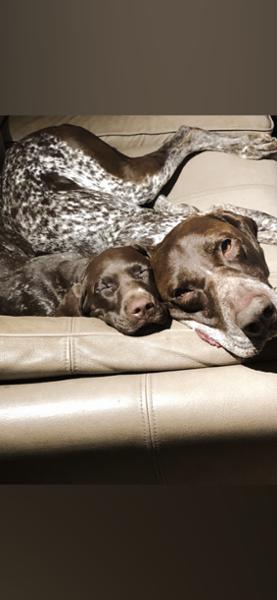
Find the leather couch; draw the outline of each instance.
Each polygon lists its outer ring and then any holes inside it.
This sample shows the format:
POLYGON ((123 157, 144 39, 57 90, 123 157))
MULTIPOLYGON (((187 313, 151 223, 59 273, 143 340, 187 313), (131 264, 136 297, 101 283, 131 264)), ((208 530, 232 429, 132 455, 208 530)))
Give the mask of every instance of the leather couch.
MULTIPOLYGON (((184 325, 174 322, 169 330, 136 339, 122 335, 97 319, 9 317, 0 316, 0 482, 189 483, 277 483, 277 340, 270 343, 256 360, 241 362, 224 350, 210 346, 184 325)), ((189 202, 200 208, 208 208, 214 204, 230 203, 264 210, 277 216, 277 163, 273 160, 252 161, 225 154, 205 152, 191 158, 166 189, 170 202, 189 202)), ((270 116, 111 116, 9 117, 10 138, 17 140, 30 132, 50 124, 69 122, 84 126, 127 154, 138 155, 152 151, 183 123, 213 129, 231 131, 272 131, 273 124, 270 116)), ((272 284, 277 285, 277 247, 265 246, 264 250, 270 267, 272 284)))

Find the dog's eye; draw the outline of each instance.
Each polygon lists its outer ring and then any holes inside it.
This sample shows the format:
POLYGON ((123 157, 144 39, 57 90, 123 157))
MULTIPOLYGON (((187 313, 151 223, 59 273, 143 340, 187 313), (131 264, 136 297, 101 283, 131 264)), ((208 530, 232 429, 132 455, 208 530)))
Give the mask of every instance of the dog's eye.
POLYGON ((103 292, 111 292, 114 290, 115 286, 114 282, 109 280, 100 280, 95 286, 94 290, 96 294, 99 293, 99 294, 103 292))
POLYGON ((234 238, 226 238, 220 242, 220 247, 222 254, 225 259, 229 261, 236 260, 243 252, 243 248, 242 248, 239 240, 234 238))
POLYGON ((132 275, 136 280, 136 278, 138 279, 143 277, 148 274, 149 274, 149 268, 146 266, 142 266, 138 265, 132 268, 132 275))
POLYGON ((183 285, 178 287, 173 291, 173 296, 177 298, 192 291, 187 285, 183 285))
POLYGON ((222 253, 225 255, 226 254, 231 250, 232 244, 232 240, 229 238, 227 238, 222 241, 221 240, 221 245, 220 245, 222 253))

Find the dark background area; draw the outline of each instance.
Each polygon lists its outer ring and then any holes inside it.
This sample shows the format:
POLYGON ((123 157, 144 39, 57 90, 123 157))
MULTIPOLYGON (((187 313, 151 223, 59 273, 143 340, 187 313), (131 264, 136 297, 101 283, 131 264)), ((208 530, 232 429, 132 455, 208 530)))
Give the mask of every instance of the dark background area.
POLYGON ((101 487, 55 486, 20 487, 1 488, 1 546, 0 550, 1 596, 4 600, 25 599, 108 600, 143 600, 154 599, 223 600, 276 600, 276 494, 274 488, 191 488, 187 487, 163 488, 152 486, 107 486, 101 487))
POLYGON ((2 0, 0 45, 1 65, 1 93, 0 102, 1 114, 251 114, 276 113, 276 0, 256 0, 242 2, 238 0, 196 0, 192 2, 177 0, 165 3, 154 0, 63 0, 2 0))

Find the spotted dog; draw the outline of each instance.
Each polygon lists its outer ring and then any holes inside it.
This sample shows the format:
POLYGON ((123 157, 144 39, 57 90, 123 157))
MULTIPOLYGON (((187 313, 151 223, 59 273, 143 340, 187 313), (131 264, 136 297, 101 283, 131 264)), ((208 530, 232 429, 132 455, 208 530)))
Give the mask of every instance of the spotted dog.
POLYGON ((231 152, 243 157, 257 159, 277 153, 277 140, 266 134, 253 133, 236 136, 183 126, 156 151, 144 156, 131 158, 124 155, 91 133, 77 126, 62 125, 39 131, 14 144, 6 153, 2 177, 2 218, 6 228, 21 235, 31 246, 34 253, 39 254, 70 251, 86 254, 97 254, 107 248, 128 243, 135 240, 147 243, 158 243, 177 223, 181 216, 190 215, 190 208, 183 207, 175 213, 163 200, 160 204, 156 201, 163 186, 168 182, 179 165, 192 153, 208 150, 231 152))

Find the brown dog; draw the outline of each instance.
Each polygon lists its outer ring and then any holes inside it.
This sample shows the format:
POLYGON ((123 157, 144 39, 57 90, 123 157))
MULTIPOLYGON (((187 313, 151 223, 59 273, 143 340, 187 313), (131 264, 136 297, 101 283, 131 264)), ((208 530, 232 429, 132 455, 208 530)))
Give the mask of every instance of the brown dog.
POLYGON ((93 258, 84 257, 73 253, 58 253, 37 257, 33 256, 27 244, 22 244, 20 239, 15 239, 1 231, 0 240, 0 314, 16 316, 48 316, 81 315, 98 317, 127 335, 148 333, 168 324, 170 319, 167 309, 159 301, 149 260, 143 250, 132 247, 112 248, 93 258))
POLYGON ((237 215, 231 212, 217 211, 206 215, 191 217, 174 228, 150 253, 156 284, 162 299, 166 304, 173 318, 184 321, 209 343, 218 346, 222 346, 239 357, 250 357, 260 351, 268 339, 277 334, 277 296, 268 281, 269 272, 264 257, 263 251, 257 241, 257 224, 250 218, 237 215))
POLYGON ((124 334, 132 335, 140 333, 147 333, 168 325, 169 317, 167 309, 159 300, 149 260, 142 251, 130 246, 107 249, 96 257, 90 259, 81 282, 73 285, 65 295, 56 313, 57 316, 68 315, 66 316, 81 315, 100 318, 124 334))

